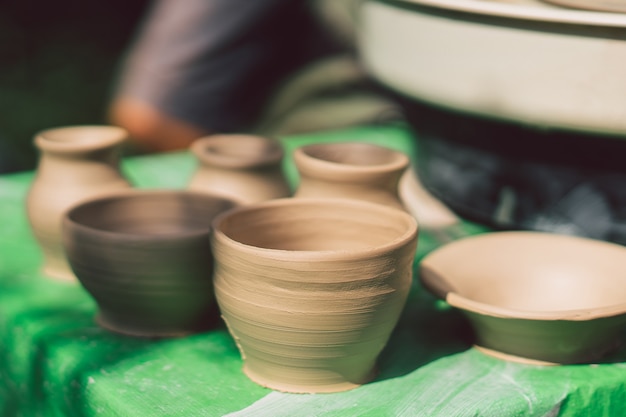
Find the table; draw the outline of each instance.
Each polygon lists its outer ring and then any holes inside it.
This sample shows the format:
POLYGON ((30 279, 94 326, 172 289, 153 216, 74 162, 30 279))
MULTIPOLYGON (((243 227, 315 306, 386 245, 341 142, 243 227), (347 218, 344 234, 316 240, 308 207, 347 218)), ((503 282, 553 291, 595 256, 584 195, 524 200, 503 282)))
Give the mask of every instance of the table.
MULTIPOLYGON (((177 339, 153 340, 131 338, 109 333, 94 324, 95 303, 79 284, 57 282, 40 275, 41 255, 25 218, 24 199, 34 173, 25 172, 0 177, 0 412, 2 416, 273 416, 581 416, 626 416, 626 369, 624 357, 600 364, 545 367, 506 362, 485 355, 471 347, 472 334, 467 323, 459 313, 422 290, 415 279, 406 308, 397 327, 379 361, 379 373, 374 382, 344 393, 306 395, 279 393, 256 385, 243 375, 238 351, 223 325, 205 333, 177 339)), ((287 152, 284 167, 292 186, 297 185, 297 174, 289 153, 297 147, 309 143, 356 140, 385 145, 405 152, 414 157, 416 150, 414 137, 404 124, 360 127, 333 132, 321 132, 282 139, 287 152)), ((124 159, 123 171, 135 186, 143 188, 183 188, 195 168, 194 159, 188 151, 124 159)), ((440 245, 435 234, 421 229, 415 266, 425 254, 440 245)), ((478 224, 463 222, 462 227, 467 235, 489 231, 478 224)))

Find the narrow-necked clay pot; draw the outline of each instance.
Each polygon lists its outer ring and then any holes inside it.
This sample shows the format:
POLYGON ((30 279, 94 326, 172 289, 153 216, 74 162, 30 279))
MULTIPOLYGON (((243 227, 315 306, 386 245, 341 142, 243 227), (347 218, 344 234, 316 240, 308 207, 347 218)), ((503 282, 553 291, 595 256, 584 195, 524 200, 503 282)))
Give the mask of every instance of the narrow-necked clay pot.
POLYGON ((76 126, 46 130, 36 135, 34 142, 41 154, 35 178, 27 196, 26 207, 32 230, 43 252, 43 272, 46 276, 67 281, 75 280, 64 255, 61 238, 61 223, 64 212, 73 205, 84 199, 117 190, 130 188, 130 184, 125 180, 119 170, 119 156, 120 146, 127 138, 127 132, 122 128, 110 126, 76 126))
POLYGON ((294 150, 294 161, 300 175, 300 182, 295 194, 297 198, 347 198, 367 201, 401 209, 405 209, 398 194, 398 185, 401 177, 409 164, 409 158, 403 153, 387 148, 371 144, 359 142, 316 144, 304 146, 294 150))
POLYGON ((261 136, 238 134, 220 134, 199 139, 191 145, 191 150, 199 161, 200 165, 190 180, 188 188, 192 190, 209 192, 213 194, 219 194, 235 200, 242 204, 249 204, 267 200, 290 196, 290 190, 282 171, 283 148, 278 141, 261 136))
POLYGON ((216 297, 224 319, 242 354, 245 373, 258 384, 281 391, 305 393, 344 391, 353 388, 370 380, 374 376, 376 358, 384 347, 401 313, 411 284, 417 233, 417 222, 408 213, 380 205, 345 199, 281 199, 233 210, 217 218, 214 224, 213 247, 216 262, 215 279, 216 297))
POLYGON ((127 192, 86 201, 72 208, 64 218, 63 227, 64 244, 71 267, 81 283, 97 302, 99 309, 97 320, 100 325, 115 332, 136 336, 159 337, 177 336, 205 329, 211 324, 210 310, 214 303, 212 284, 212 272, 213 264, 210 246, 210 224, 217 214, 234 207, 235 203, 224 198, 186 191, 150 191, 132 190, 127 192))
POLYGON ((420 263, 420 279, 429 290, 466 314, 475 328, 478 347, 489 354, 511 360, 536 363, 578 363, 595 361, 619 345, 626 329, 626 248, 620 245, 584 238, 536 232, 498 232, 465 238, 446 245, 426 256, 420 263))

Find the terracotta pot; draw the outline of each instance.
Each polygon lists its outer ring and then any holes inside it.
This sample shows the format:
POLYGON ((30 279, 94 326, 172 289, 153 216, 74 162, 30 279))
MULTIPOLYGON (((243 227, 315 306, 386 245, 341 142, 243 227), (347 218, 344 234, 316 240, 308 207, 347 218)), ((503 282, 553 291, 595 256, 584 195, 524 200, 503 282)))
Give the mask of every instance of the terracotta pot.
POLYGON ((210 310, 214 303, 212 284, 212 260, 209 237, 211 220, 219 213, 235 206, 235 202, 206 194, 181 191, 147 191, 133 190, 125 193, 107 196, 81 203, 68 212, 63 222, 64 242, 69 262, 80 282, 96 301, 99 308, 97 320, 100 325, 115 332, 138 336, 162 337, 182 335, 207 328, 211 323, 210 310))
POLYGON ((127 139, 127 132, 123 129, 111 126, 77 126, 46 130, 36 135, 34 143, 41 153, 35 178, 29 191, 26 202, 27 213, 34 234, 43 252, 43 273, 49 277, 65 280, 75 279, 66 261, 61 240, 61 222, 64 212, 71 206, 84 199, 93 197, 103 193, 129 188, 130 184, 123 178, 118 166, 120 145, 127 139))
POLYGON ((192 190, 209 192, 213 194, 219 194, 235 200, 242 204, 248 204, 291 195, 289 187, 283 175, 281 163, 284 153, 281 145, 278 141, 260 136, 248 135, 223 134, 205 137, 194 142, 190 148, 201 164, 190 180, 188 188, 192 190))
POLYGON ((215 277, 216 297, 224 319, 240 350, 244 361, 244 372, 258 384, 280 391, 310 393, 348 390, 368 381, 374 376, 376 359, 386 343, 401 313, 411 284, 418 225, 413 217, 402 211, 374 204, 344 199, 281 199, 233 210, 217 218, 214 224, 213 247, 216 262, 215 277))
POLYGON ((617 347, 623 339, 626 321, 626 248, 620 245, 584 238, 536 232, 497 232, 459 239, 432 252, 420 262, 420 279, 429 290, 466 314, 475 328, 478 347, 489 354, 515 361, 539 363, 575 363, 595 361, 617 347))
POLYGON ((401 177, 409 164, 409 158, 401 152, 371 144, 358 142, 318 144, 304 146, 296 149, 293 156, 297 168, 300 174, 300 182, 294 196, 298 198, 347 198, 367 201, 390 206, 396 208, 405 209, 398 194, 398 185, 401 177))

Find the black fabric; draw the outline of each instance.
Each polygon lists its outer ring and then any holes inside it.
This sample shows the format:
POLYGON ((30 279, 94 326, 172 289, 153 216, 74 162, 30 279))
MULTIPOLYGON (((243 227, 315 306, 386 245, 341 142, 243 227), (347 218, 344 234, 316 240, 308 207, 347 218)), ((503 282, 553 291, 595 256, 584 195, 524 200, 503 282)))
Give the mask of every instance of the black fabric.
POLYGON ((254 123, 271 92, 288 76, 308 62, 336 51, 330 36, 325 34, 310 9, 309 2, 301 0, 158 0, 148 15, 136 41, 129 51, 128 58, 121 72, 118 94, 131 96, 147 102, 168 114, 210 131, 241 131, 254 123))
POLYGON ((626 140, 622 138, 537 128, 465 114, 421 103, 411 99, 399 98, 408 118, 415 131, 418 143, 417 172, 425 187, 460 215, 497 228, 538 230, 583 236, 626 244, 626 140))

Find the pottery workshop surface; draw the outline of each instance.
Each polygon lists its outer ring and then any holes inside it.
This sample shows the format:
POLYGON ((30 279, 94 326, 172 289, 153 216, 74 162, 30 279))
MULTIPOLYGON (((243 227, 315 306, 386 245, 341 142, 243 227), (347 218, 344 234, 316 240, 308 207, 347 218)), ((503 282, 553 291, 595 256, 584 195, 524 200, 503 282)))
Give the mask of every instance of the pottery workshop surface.
MULTIPOLYGON (((95 303, 78 284, 49 280, 40 273, 41 254, 28 226, 24 204, 27 191, 33 179, 33 173, 27 172, 0 177, 0 411, 0 415, 9 416, 265 416, 555 416, 602 415, 626 415, 626 372, 624 353, 597 365, 535 366, 503 361, 486 355, 471 347, 471 331, 461 315, 423 290, 415 279, 400 321, 378 363, 378 374, 372 382, 347 392, 309 395, 279 393, 252 383, 242 371, 242 360, 232 339, 222 324, 207 332, 184 338, 151 340, 114 335, 94 324, 95 303)), ((194 157, 188 151, 123 160, 122 169, 132 183, 143 188, 183 188, 196 168, 194 157)), ((413 155, 415 151, 410 133, 403 126, 375 126, 287 138, 285 167, 291 186, 297 185, 297 174, 290 156, 296 147, 311 143, 359 140, 391 147, 413 155)), ((438 246, 437 234, 421 228, 416 257, 418 261, 438 246)), ((465 221, 460 227, 465 234, 478 234, 486 229, 465 221)))

